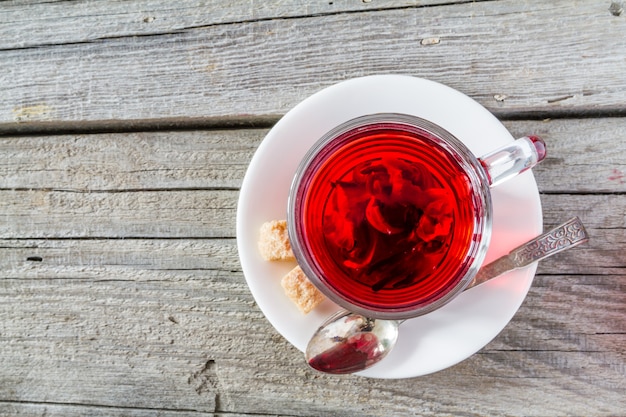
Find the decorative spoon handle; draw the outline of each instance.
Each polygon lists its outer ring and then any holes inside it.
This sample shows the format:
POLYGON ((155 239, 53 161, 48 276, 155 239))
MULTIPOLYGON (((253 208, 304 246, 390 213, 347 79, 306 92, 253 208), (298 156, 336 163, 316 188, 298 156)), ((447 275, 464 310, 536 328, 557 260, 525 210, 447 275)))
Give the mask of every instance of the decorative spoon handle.
POLYGON ((589 237, 581 221, 577 216, 568 221, 524 244, 514 249, 508 254, 489 264, 482 267, 473 280, 466 289, 468 289, 485 282, 506 272, 523 267, 569 248, 576 246, 589 240, 589 237))

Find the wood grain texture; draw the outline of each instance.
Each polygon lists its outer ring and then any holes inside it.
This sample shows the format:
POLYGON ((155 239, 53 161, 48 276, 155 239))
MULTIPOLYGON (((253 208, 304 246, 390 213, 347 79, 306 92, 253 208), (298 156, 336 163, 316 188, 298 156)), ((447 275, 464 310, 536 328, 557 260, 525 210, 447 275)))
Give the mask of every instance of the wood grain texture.
POLYGON ((12 222, 2 225, 0 234, 9 237, 25 236, 35 231, 41 237, 63 237, 67 238, 86 237, 120 238, 149 237, 224 237, 234 232, 237 197, 237 191, 141 191, 106 193, 51 191, 10 191, 2 192, 1 208, 16 215, 12 222))
POLYGON ((134 121, 183 123, 196 120, 229 120, 235 118, 276 118, 313 92, 347 78, 381 73, 401 73, 433 79, 455 87, 500 115, 623 112, 626 82, 622 74, 626 44, 626 17, 612 15, 606 3, 593 0, 578 1, 574 7, 568 0, 551 1, 472 2, 437 6, 343 13, 296 18, 267 19, 205 26, 151 36, 134 36, 0 51, 0 86, 5 98, 0 104, 0 126, 6 133, 32 124, 76 126, 92 123, 115 123, 128 127, 134 121), (437 43, 421 41, 436 38, 437 43))
POLYGON ((410 0, 360 1, 343 0, 321 1, 297 0, 274 2, 269 1, 231 0, 227 2, 212 0, 200 2, 192 0, 181 0, 174 3, 157 0, 91 2, 57 1, 0 2, 0 49, 10 49, 95 41, 111 38, 134 36, 152 36, 202 27, 272 19, 297 18, 350 12, 430 6, 440 4, 463 3, 467 0, 410 0))
POLYGON ((263 129, 5 137, 0 140, 0 217, 7 219, 0 228, 0 409, 5 415, 23 415, 36 412, 58 415, 100 414, 142 416, 158 412, 165 416, 226 415, 310 416, 467 415, 543 416, 548 415, 619 415, 624 408, 626 309, 623 253, 626 223, 623 183, 607 178, 613 169, 624 169, 620 140, 625 125, 621 118, 505 122, 515 136, 535 132, 545 136, 551 157, 534 172, 542 193, 546 228, 579 214, 593 239, 586 245, 542 262, 530 294, 509 326, 479 353, 449 369, 422 378, 394 381, 320 375, 303 366, 302 354, 277 334, 256 306, 242 275, 235 243, 234 218, 238 190, 248 162, 267 131, 263 129), (589 141, 596 147, 579 152, 589 141))
MULTIPOLYGON (((236 190, 240 185, 252 156, 267 133, 268 129, 238 129, 236 130, 139 132, 115 134, 88 134, 0 137, 0 190, 39 190, 75 192, 197 190, 219 189, 236 190)), ((534 170, 540 190, 545 193, 626 193, 626 150, 621 144, 626 136, 626 118, 559 119, 536 121, 503 121, 514 137, 537 133, 547 142, 548 158, 534 170)))
POLYGON ((138 245, 123 241, 32 240, 2 243, 3 270, 13 270, 1 281, 0 302, 7 317, 1 317, 0 335, 11 343, 2 345, 0 360, 3 382, 0 394, 2 399, 141 408, 158 408, 206 411, 216 409, 240 413, 277 413, 288 410, 287 415, 353 415, 355 409, 364 415, 404 414, 417 411, 419 415, 463 414, 467 404, 472 404, 472 415, 616 415, 623 405, 625 312, 623 275, 588 276, 585 270, 569 276, 560 275, 558 262, 551 267, 542 265, 537 282, 512 323, 487 348, 453 368, 422 378, 394 381, 320 375, 304 367, 301 354, 279 337, 255 307, 241 272, 228 270, 237 259, 231 250, 211 257, 225 265, 202 265, 186 251, 197 242, 172 247, 168 242, 146 242, 138 245), (40 262, 26 261, 26 255, 36 253, 44 259, 40 262), (485 396, 474 402, 477 389, 485 396), (340 387, 342 395, 331 393, 340 387), (528 394, 535 400, 529 405, 528 394))
POLYGON ((160 132, 145 132, 114 134, 105 134, 9 137, 0 138, 0 188, 9 189, 88 191, 133 191, 190 189, 238 189, 254 152, 267 133, 266 129, 240 129, 234 130, 160 132))
MULTIPOLYGON (((27 404, 5 403, 0 403, 0 412, 5 417, 34 416, 61 417, 80 417, 84 416, 103 417, 151 417, 157 415, 160 417, 204 417, 221 416, 219 414, 189 411, 163 410, 143 409, 131 409, 119 407, 99 407, 84 405, 76 405, 54 404, 50 403, 42 404, 27 404)), ((233 417, 240 417, 243 415, 234 414, 233 417)))
POLYGON ((253 417, 338 416, 620 416, 626 409, 626 232, 626 77, 626 16, 611 1, 465 0, 203 1, 24 1, 0 1, 0 244, 0 415, 7 416, 253 417), (246 284, 237 254, 235 220, 239 189, 249 162, 272 122, 314 91, 350 77, 386 73, 410 74, 443 82, 473 97, 502 118, 513 135, 540 134, 548 143, 548 157, 534 172, 541 195, 546 229, 578 214, 592 237, 585 245, 542 261, 527 298, 509 325, 482 350, 454 367, 419 378, 391 381, 319 374, 305 367, 302 354, 277 333, 258 308, 246 284))

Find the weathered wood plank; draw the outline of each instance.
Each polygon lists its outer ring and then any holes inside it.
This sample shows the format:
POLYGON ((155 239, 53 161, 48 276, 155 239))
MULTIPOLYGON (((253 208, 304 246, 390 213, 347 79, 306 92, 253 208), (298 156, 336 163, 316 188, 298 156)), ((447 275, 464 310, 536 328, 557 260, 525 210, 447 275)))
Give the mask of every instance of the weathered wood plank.
POLYGON ((626 148, 623 141, 626 136, 626 118, 584 118, 582 119, 566 119, 535 121, 503 121, 505 125, 516 138, 530 134, 538 134, 547 142, 548 158, 533 170, 540 191, 546 193, 626 193, 626 148))
MULTIPOLYGON (((320 375, 305 368, 301 354, 276 334, 254 305, 240 272, 208 269, 189 270, 184 255, 177 270, 176 261, 187 249, 174 250, 169 246, 147 245, 143 254, 136 250, 122 260, 109 248, 111 241, 76 241, 38 241, 59 250, 85 243, 94 248, 81 258, 69 257, 74 262, 45 256, 43 263, 18 262, 5 241, 0 251, 3 272, 11 264, 19 277, 0 279, 0 381, 0 396, 4 401, 51 402, 87 405, 196 411, 296 415, 379 416, 417 412, 421 415, 463 414, 470 403, 473 415, 539 416, 544 415, 616 415, 623 409, 624 358, 624 286, 623 275, 587 276, 584 272, 567 276, 540 276, 514 321, 480 353, 450 369, 418 379, 390 381, 320 375), (56 271, 45 267, 46 262, 56 263, 56 271), (482 394, 476 402, 476 389, 482 394)), ((227 265, 233 255, 228 252, 217 256, 227 265)), ((35 242, 13 242, 32 246, 35 242)))
MULTIPOLYGON (((37 416, 56 417, 80 417, 84 416, 101 417, 152 417, 156 415, 160 417, 212 417, 216 415, 212 413, 186 411, 165 410, 143 409, 134 409, 115 407, 104 407, 96 406, 44 403, 46 404, 8 402, 0 402, 0 414, 5 417, 37 416)), ((243 417, 241 414, 232 417, 243 417)))
MULTIPOLYGON (((46 271, 52 278, 60 266, 81 272, 85 266, 100 265, 104 270, 129 263, 138 265, 147 270, 166 270, 171 269, 233 271, 240 270, 233 229, 224 233, 232 239, 191 239, 176 235, 162 236, 166 239, 123 239, 113 236, 103 239, 95 239, 92 235, 73 239, 66 237, 62 234, 80 226, 69 224, 66 230, 62 230, 51 240, 47 239, 41 240, 35 239, 37 231, 28 231, 17 240, 4 236, 0 241, 0 247, 5 249, 0 265, 4 277, 13 279, 31 278, 46 271), (171 257, 162 259, 151 257, 154 251, 171 253, 171 257)), ((624 200, 612 200, 606 205, 598 203, 596 199, 579 197, 564 199, 547 196, 544 205, 548 207, 545 213, 546 227, 554 226, 575 215, 580 215, 591 237, 590 242, 572 251, 562 253, 556 258, 550 258, 540 262, 539 273, 543 274, 578 273, 591 275, 622 274, 624 266, 623 248, 626 244, 623 220, 624 200), (603 216, 603 210, 617 211, 617 215, 603 216), (571 206, 573 200, 578 202, 575 208, 571 206), (595 211, 583 207, 597 207, 595 211), (561 200, 570 200, 569 204, 561 200)), ((64 269, 64 274, 68 274, 68 269, 64 269)))
POLYGON ((66 191, 9 191, 0 191, 0 214, 11 213, 11 222, 0 225, 0 237, 26 237, 32 234, 37 235, 30 237, 66 238, 93 237, 112 238, 159 237, 185 237, 208 238, 231 237, 234 232, 238 191, 225 190, 192 190, 108 192, 101 193, 66 191))
MULTIPOLYGON (((185 325, 185 339, 178 337, 173 347, 147 341, 132 335, 142 328, 131 316, 139 312, 147 327, 165 319, 162 313, 132 310, 124 313, 112 306, 107 311, 124 326, 117 325, 117 333, 100 331, 97 354, 106 365, 107 372, 89 362, 94 354, 86 342, 79 349, 73 344, 65 346, 53 338, 45 343, 30 337, 31 343, 25 343, 15 336, 13 346, 31 359, 27 366, 8 354, 7 373, 25 372, 35 365, 37 376, 45 382, 23 381, 27 386, 37 386, 28 398, 56 395, 56 400, 86 401, 104 396, 108 377, 113 374, 124 380, 126 392, 146 383, 142 378, 151 379, 150 388, 159 393, 177 380, 182 385, 181 371, 188 372, 188 384, 199 389, 198 393, 178 391, 186 407, 201 401, 196 395, 204 398, 210 394, 202 389, 205 379, 221 385, 219 393, 222 411, 278 413, 280 409, 294 415, 310 415, 317 412, 327 412, 331 415, 352 415, 332 410, 356 409, 367 415, 390 415, 384 412, 404 413, 418 409, 422 415, 458 414, 476 393, 462 389, 469 382, 486 395, 476 407, 476 414, 541 415, 545 414, 606 415, 619 412, 623 402, 621 395, 624 357, 619 350, 619 342, 602 347, 603 337, 580 333, 570 327, 573 320, 566 305, 560 304, 551 330, 544 326, 538 331, 527 325, 524 317, 518 316, 517 321, 523 323, 521 331, 503 332, 504 340, 526 340, 525 346, 487 348, 482 352, 450 370, 415 380, 389 382, 319 376, 303 367, 301 354, 274 337, 264 344, 261 339, 273 332, 260 322, 244 338, 234 339, 228 328, 215 327, 220 318, 198 320, 195 326, 185 325), (201 349, 206 354, 229 351, 215 358, 213 374, 202 375, 201 349), (53 386, 63 382, 79 383, 84 389, 73 394, 53 386), (526 404, 525 397, 529 392, 547 400, 526 404), (151 374, 145 368, 156 367, 168 376, 151 374), (139 354, 119 347, 122 342, 132 346, 139 354), (86 378, 76 378, 82 369, 91 371, 86 378), (72 361, 63 360, 61 350, 72 356, 72 361), (341 386, 342 396, 328 395, 341 386), (202 347, 194 343, 198 337, 206 339, 202 347), (45 365, 33 358, 47 357, 45 365), (45 349, 38 351, 35 347, 43 344, 45 349), (128 379, 127 372, 136 376, 128 379)), ((142 405, 140 397, 123 395, 116 400, 130 406, 142 405)), ((83 322, 105 325, 109 322, 82 313, 83 322)), ((159 397, 157 403, 160 407, 171 406, 169 396, 159 397)), ((186 323, 190 320, 185 310, 174 317, 186 323)), ((39 308, 35 311, 42 316, 40 326, 50 319, 39 308)), ((169 330, 158 331, 165 340, 173 333, 169 330)), ((36 328, 26 325, 27 331, 36 334, 36 328)), ((545 304, 528 306, 545 310, 545 304)), ((83 292, 69 287, 69 293, 83 292)), ((237 327, 241 325, 230 320, 229 324, 237 327)), ((50 291, 49 286, 36 288, 50 291)), ((597 313, 607 310, 588 309, 597 313)), ((551 295, 558 298, 558 292, 551 295)))
MULTIPOLYGON (((32 191, 6 191, 0 191, 0 215, 11 220, 0 225, 0 238, 186 238, 211 238, 234 237, 236 210, 238 192, 225 190, 190 191, 186 190, 168 191, 140 191, 103 193, 51 191, 42 190, 32 191)), ((626 229, 626 219, 624 213, 626 206, 626 195, 618 194, 597 195, 586 194, 582 195, 542 196, 546 221, 551 224, 556 224, 578 214, 589 227, 626 229)))
MULTIPOLYGON (((188 339, 182 355, 175 355, 177 337, 166 330, 168 326, 176 327, 183 335, 188 329, 173 322, 180 311, 179 301, 187 291, 199 290, 207 284, 187 279, 183 287, 173 279, 169 285, 149 283, 135 285, 121 284, 112 276, 110 282, 96 282, 56 279, 31 282, 3 279, 1 283, 1 298, 2 369, 0 397, 6 400, 17 400, 29 402, 48 402, 109 406, 210 411, 215 410, 215 391, 208 386, 204 396, 196 395, 189 379, 193 373, 190 358, 197 360, 201 346, 193 347, 188 339), (133 293, 143 292, 143 296, 136 298, 133 293)), ((213 335, 215 341, 225 346, 227 335, 213 335)), ((189 320, 208 313, 203 307, 200 312, 186 316, 189 320)), ((196 303, 188 298, 185 310, 190 311, 196 303)), ((201 334, 209 333, 212 328, 206 327, 201 334)))
POLYGON ((229 130, 161 132, 23 137, 0 137, 0 189, 54 189, 84 191, 144 190, 226 188, 235 189, 239 187, 252 156, 268 130, 239 129, 229 130))
POLYGON ((472 2, 434 7, 399 9, 372 12, 336 14, 297 19, 277 19, 209 26, 158 36, 135 37, 28 49, 0 51, 0 87, 5 98, 0 104, 0 126, 5 132, 36 123, 77 127, 84 123, 116 123, 126 127, 130 121, 177 122, 255 118, 275 118, 315 91, 344 79, 368 74, 401 73, 430 78, 461 90, 498 114, 527 113, 551 114, 567 112, 625 112, 626 79, 622 76, 626 43, 626 18, 612 14, 605 3, 589 0, 577 2, 575 7, 567 0, 549 2, 508 0, 495 2, 472 2), (433 38, 439 41, 422 44, 422 40, 433 38))
POLYGON ((134 268, 117 279, 143 280, 156 279, 155 272, 172 270, 185 271, 201 270, 218 274, 225 273, 241 272, 235 239, 229 239, 102 239, 64 239, 56 240, 40 239, 0 240, 0 249, 4 251, 0 263, 3 278, 13 280, 44 278, 52 279, 59 274, 65 279, 82 278, 98 279, 102 272, 105 276, 114 275, 117 269, 130 267, 134 268), (155 257, 155 252, 162 256, 155 257), (89 271, 84 269, 89 266, 89 271))
MULTIPOLYGON (((0 415, 86 415, 191 417, 198 416, 378 416, 401 415, 615 416, 626 411, 626 293, 624 267, 626 192, 623 117, 594 119, 514 120, 504 122, 515 136, 538 132, 548 141, 549 158, 534 171, 542 196, 546 228, 578 214, 592 235, 589 244, 541 262, 532 288, 514 320, 485 349, 454 367, 422 378, 386 381, 315 374, 303 364, 302 354, 275 332, 255 304, 239 266, 234 227, 238 189, 249 161, 268 129, 0 137, 0 415)), ((528 1, 452 2, 399 0, 294 2, 233 1, 229 3, 143 0, 136 2, 0 2, 0 132, 34 129, 132 129, 259 120, 272 121, 312 92, 343 78, 376 73, 407 73, 439 80, 471 95, 500 116, 518 118, 523 114, 625 113, 625 86, 626 14, 611 13, 608 2, 528 1)))
MULTIPOLYGON (((538 348, 545 351, 565 352, 592 351, 603 352, 612 357, 611 362, 617 366, 616 371, 626 371, 626 352, 623 347, 626 340, 626 324, 623 319, 626 315, 624 274, 587 275, 583 272, 579 275, 539 274, 535 279, 529 294, 507 334, 494 340, 489 346, 488 350, 503 351, 530 350, 538 348)), ((613 380, 605 383, 614 385, 625 381, 613 380)))
POLYGON ((382 2, 341 0, 326 1, 294 0, 287 2, 275 2, 242 0, 218 1, 212 0, 200 3, 192 0, 182 0, 174 3, 161 0, 145 0, 129 2, 117 1, 100 2, 96 1, 80 3, 65 0, 56 2, 40 1, 0 2, 0 49, 35 47, 45 45, 94 41, 114 37, 145 36, 176 32, 192 28, 216 25, 224 25, 248 21, 305 17, 315 15, 396 8, 430 6, 440 4, 462 3, 467 0, 386 0, 382 2))
MULTIPOLYGON (((253 154, 267 133, 267 129, 238 129, 232 130, 146 132, 111 134, 6 137, 0 138, 0 189, 91 191, 196 189, 219 188, 238 189, 253 154)), ((626 117, 589 119, 560 119, 540 121, 503 121, 506 126, 516 138, 528 134, 539 134, 547 141, 548 158, 534 170, 540 191, 548 193, 626 193, 626 148, 621 144, 626 134, 626 117)))

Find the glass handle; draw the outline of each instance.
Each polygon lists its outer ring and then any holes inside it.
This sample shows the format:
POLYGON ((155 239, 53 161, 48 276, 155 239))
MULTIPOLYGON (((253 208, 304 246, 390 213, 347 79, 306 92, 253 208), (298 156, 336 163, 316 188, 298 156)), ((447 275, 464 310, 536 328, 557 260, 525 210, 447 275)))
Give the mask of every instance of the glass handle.
POLYGON ((510 144, 484 155, 479 160, 486 171, 490 182, 490 186, 494 186, 507 180, 535 166, 545 158, 546 154, 546 146, 544 141, 540 138, 536 136, 528 136, 518 139, 510 144))

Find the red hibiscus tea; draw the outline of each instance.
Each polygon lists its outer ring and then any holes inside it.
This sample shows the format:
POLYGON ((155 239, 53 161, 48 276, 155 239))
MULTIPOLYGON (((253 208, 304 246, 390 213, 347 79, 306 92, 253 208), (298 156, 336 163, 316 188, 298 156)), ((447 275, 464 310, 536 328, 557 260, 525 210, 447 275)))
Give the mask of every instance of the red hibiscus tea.
POLYGON ((362 121, 330 134, 309 154, 295 179, 290 200, 290 235, 298 262, 316 286, 332 299, 347 308, 373 317, 394 315, 411 316, 432 310, 463 289, 469 270, 481 262, 485 245, 479 244, 483 235, 484 221, 490 211, 489 192, 485 188, 484 172, 475 158, 468 156, 468 151, 453 138, 451 144, 447 132, 418 118, 419 125, 405 122, 403 118, 389 117, 377 122, 362 121))

